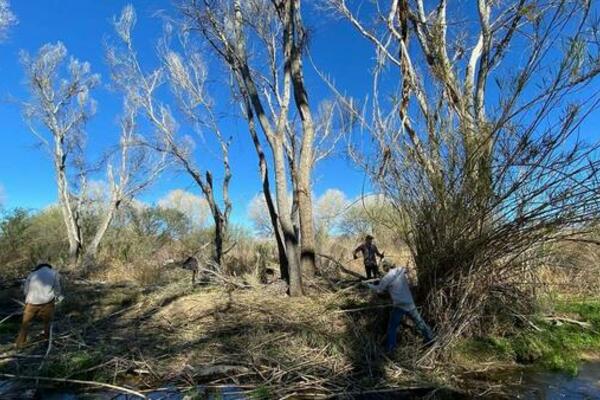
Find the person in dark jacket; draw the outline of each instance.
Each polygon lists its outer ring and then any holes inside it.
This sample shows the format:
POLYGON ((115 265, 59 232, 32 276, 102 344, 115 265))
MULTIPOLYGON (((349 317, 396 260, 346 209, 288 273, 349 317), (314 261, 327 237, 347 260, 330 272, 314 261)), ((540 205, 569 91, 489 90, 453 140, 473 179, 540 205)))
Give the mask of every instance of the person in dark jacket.
POLYGON ((379 277, 378 263, 376 257, 384 258, 384 253, 379 252, 378 248, 373 242, 374 237, 368 234, 365 238, 365 242, 360 245, 354 250, 353 255, 354 259, 358 259, 358 253, 362 251, 363 260, 366 272, 367 279, 375 278, 379 277))

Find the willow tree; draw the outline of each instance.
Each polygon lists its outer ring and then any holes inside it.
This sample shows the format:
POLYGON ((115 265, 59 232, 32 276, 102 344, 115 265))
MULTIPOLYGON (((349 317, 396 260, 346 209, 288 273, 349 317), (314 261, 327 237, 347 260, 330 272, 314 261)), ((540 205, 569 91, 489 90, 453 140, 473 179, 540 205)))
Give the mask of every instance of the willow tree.
POLYGON ((491 307, 493 297, 504 302, 515 298, 506 287, 516 290, 515 281, 520 281, 537 244, 570 235, 599 210, 596 199, 598 189, 596 144, 587 144, 577 135, 586 116, 595 109, 600 99, 598 89, 591 85, 600 71, 598 28, 592 16, 591 2, 564 0, 514 0, 501 2, 480 0, 458 5, 446 1, 394 0, 361 9, 358 1, 328 0, 326 5, 347 20, 366 41, 371 43, 377 57, 373 88, 372 115, 358 115, 375 139, 377 158, 358 157, 410 227, 405 238, 414 255, 422 294, 430 313, 447 332, 460 333, 472 326, 485 307, 491 307), (396 79, 398 92, 384 84, 396 79))

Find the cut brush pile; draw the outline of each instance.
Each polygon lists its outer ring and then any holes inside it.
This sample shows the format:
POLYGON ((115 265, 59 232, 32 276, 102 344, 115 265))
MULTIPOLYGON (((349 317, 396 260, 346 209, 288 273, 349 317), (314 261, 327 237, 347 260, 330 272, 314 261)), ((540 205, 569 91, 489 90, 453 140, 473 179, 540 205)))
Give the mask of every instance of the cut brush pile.
POLYGON ((397 357, 404 362, 397 363, 382 355, 380 344, 384 334, 387 312, 384 298, 376 301, 354 284, 335 290, 320 288, 318 295, 290 299, 275 285, 254 285, 246 289, 235 286, 193 286, 176 282, 162 287, 142 289, 136 286, 97 284, 78 282, 67 288, 68 299, 58 309, 55 321, 52 348, 41 365, 46 349, 46 343, 34 342, 19 356, 10 349, 18 326, 18 315, 8 320, 0 333, 0 350, 4 355, 0 362, 0 373, 90 381, 130 387, 140 391, 149 390, 166 385, 186 386, 231 384, 277 398, 288 395, 295 396, 324 397, 335 393, 368 390, 399 385, 414 386, 422 382, 416 364, 427 365, 427 354, 416 350, 420 343, 407 334, 408 343, 397 357))

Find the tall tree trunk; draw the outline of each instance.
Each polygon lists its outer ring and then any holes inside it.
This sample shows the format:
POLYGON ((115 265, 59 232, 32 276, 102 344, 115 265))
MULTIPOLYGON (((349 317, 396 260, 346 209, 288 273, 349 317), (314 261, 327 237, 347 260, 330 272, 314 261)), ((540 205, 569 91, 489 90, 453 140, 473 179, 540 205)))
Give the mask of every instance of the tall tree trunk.
POLYGON ((107 231, 122 200, 113 198, 105 215, 97 229, 94 237, 86 249, 86 259, 93 260, 97 255, 98 250, 99 246, 107 231))
POLYGON ((257 133, 251 104, 246 100, 244 105, 250 133, 259 161, 259 170, 261 178, 263 193, 269 214, 270 220, 272 225, 277 247, 281 279, 284 279, 290 285, 289 269, 289 265, 284 241, 276 208, 274 204, 271 192, 269 177, 268 164, 257 133))
POLYGON ((67 233, 69 244, 69 257, 71 265, 76 265, 79 261, 82 250, 82 244, 81 231, 76 213, 73 208, 68 187, 68 179, 66 173, 66 156, 63 149, 64 140, 64 136, 55 136, 55 146, 54 155, 59 201, 67 233))
POLYGON ((215 228, 215 234, 214 243, 215 247, 214 254, 214 261, 218 266, 222 266, 223 256, 223 245, 225 234, 225 225, 222 217, 219 212, 214 216, 215 228))
POLYGON ((278 137, 275 142, 273 150, 273 156, 275 164, 275 176, 277 196, 277 207, 279 210, 279 223, 280 221, 288 261, 288 265, 290 280, 290 296, 303 296, 302 285, 302 272, 298 257, 298 241, 289 211, 290 207, 288 200, 287 185, 287 178, 285 170, 285 161, 283 153, 283 145, 278 137))
POLYGON ((302 271, 299 263, 298 242, 289 211, 290 207, 288 199, 287 186, 287 179, 283 146, 281 142, 282 138, 277 136, 273 148, 273 152, 275 168, 276 190, 276 195, 279 213, 279 219, 285 244, 289 273, 289 291, 291 296, 303 296, 302 281, 302 271))
MULTIPOLYGON (((278 218, 285 246, 289 277, 289 296, 303 296, 302 281, 302 274, 300 268, 298 256, 298 241, 294 231, 289 210, 289 205, 287 189, 287 179, 283 146, 285 121, 287 117, 289 98, 289 67, 288 62, 284 67, 284 93, 281 106, 280 114, 277 120, 275 133, 272 129, 262 103, 247 62, 245 35, 243 31, 243 24, 242 9, 240 0, 235 0, 234 5, 234 28, 236 36, 235 54, 238 59, 233 66, 237 72, 237 78, 247 100, 253 107, 260 125, 272 149, 275 172, 276 199, 278 208, 278 218)), ((284 31, 284 55, 288 55, 290 48, 288 35, 284 31)))
POLYGON ((268 176, 268 172, 265 168, 264 174, 261 170, 261 175, 263 175, 263 192, 273 227, 277 246, 279 263, 280 265, 280 271, 281 279, 283 279, 290 285, 289 264, 282 232, 278 220, 278 216, 272 198, 270 191, 268 176))
POLYGON ((297 192, 300 222, 301 253, 300 257, 302 272, 308 276, 314 276, 316 268, 315 243, 312 198, 311 178, 314 155, 314 138, 315 134, 314 125, 308 101, 308 96, 304 83, 300 46, 303 41, 303 35, 299 10, 299 0, 291 0, 289 5, 290 15, 287 21, 291 26, 294 37, 291 55, 291 69, 295 103, 300 116, 303 132, 297 178, 297 192))
POLYGON ((222 267, 223 265, 223 244, 226 237, 227 223, 226 219, 219 207, 214 196, 212 175, 209 170, 206 173, 206 185, 202 186, 206 198, 209 204, 215 225, 214 230, 214 249, 213 260, 217 266, 222 267))

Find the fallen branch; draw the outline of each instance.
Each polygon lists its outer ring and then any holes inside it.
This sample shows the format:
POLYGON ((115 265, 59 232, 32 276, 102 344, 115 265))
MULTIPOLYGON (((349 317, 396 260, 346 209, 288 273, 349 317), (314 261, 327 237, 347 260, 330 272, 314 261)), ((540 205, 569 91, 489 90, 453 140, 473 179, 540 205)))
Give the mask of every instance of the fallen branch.
POLYGON ((582 243, 589 244, 593 244, 599 246, 600 246, 600 241, 591 239, 581 238, 560 238, 556 240, 559 241, 565 241, 582 243))
POLYGON ((239 283, 233 280, 228 278, 221 274, 216 271, 219 267, 218 265, 210 262, 206 263, 210 265, 214 268, 199 267, 199 273, 204 272, 208 273, 214 276, 224 284, 229 284, 241 289, 246 289, 251 288, 251 286, 239 283))
MULTIPOLYGON (((39 374, 43 367, 49 355, 52 348, 53 338, 53 322, 51 322, 49 326, 49 331, 48 344, 47 349, 38 367, 37 372, 39 374)), ((38 380, 36 380, 36 388, 38 385, 38 380)))
POLYGON ((31 376, 19 375, 0 373, 0 377, 8 378, 12 379, 44 381, 53 382, 68 383, 92 386, 103 387, 126 393, 137 396, 143 399, 147 399, 147 397, 143 394, 134 390, 114 385, 101 382, 91 381, 76 380, 72 379, 58 378, 54 378, 38 376, 31 376))
POLYGON ((587 329, 591 329, 592 325, 588 322, 580 321, 565 317, 553 316, 547 316, 543 318, 547 321, 554 322, 561 322, 574 324, 587 329))
POLYGON ((341 271, 347 274, 355 277, 362 280, 362 279, 366 279, 366 277, 360 274, 350 270, 345 267, 341 262, 334 258, 328 255, 320 253, 317 253, 318 256, 322 257, 331 261, 335 263, 341 271))
POLYGON ((19 300, 12 298, 11 299, 12 301, 24 307, 25 307, 25 303, 19 300))
POLYGON ((375 309, 386 308, 393 306, 393 304, 385 304, 381 305, 371 306, 357 308, 351 309, 345 309, 334 311, 334 313, 347 313, 358 312, 362 311, 375 309))
POLYGON ((4 323, 6 321, 14 316, 23 314, 21 313, 23 312, 18 311, 17 312, 13 312, 13 313, 7 316, 1 320, 0 319, 0 324, 4 323))
POLYGON ((13 354, 9 355, 3 354, 4 355, 0 355, 0 360, 13 359, 41 359, 45 356, 39 355, 27 355, 13 354))

